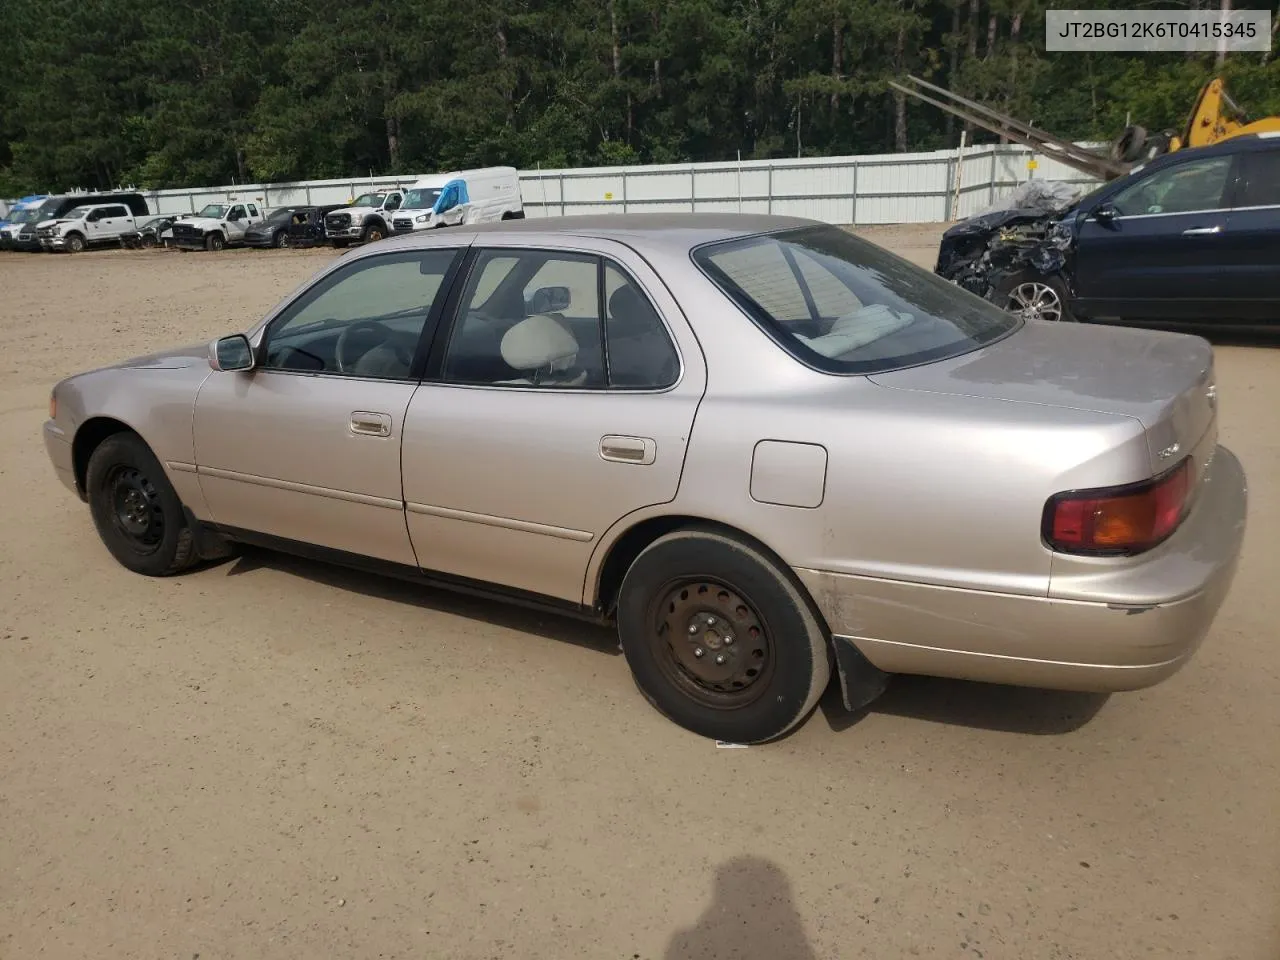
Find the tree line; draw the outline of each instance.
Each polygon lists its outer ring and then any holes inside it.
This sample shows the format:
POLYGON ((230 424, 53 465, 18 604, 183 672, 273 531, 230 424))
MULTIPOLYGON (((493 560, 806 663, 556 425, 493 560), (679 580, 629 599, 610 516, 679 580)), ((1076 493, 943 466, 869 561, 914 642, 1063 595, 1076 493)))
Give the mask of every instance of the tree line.
MULTIPOLYGON (((1211 54, 1045 53, 1043 0, 470 0, 121 0, 0 0, 0 19, 8 40, 0 65, 0 196, 78 187, 166 187, 414 172, 496 164, 546 167, 805 156, 934 149, 957 144, 959 121, 887 87, 891 79, 912 72, 1063 136, 1110 140, 1130 119, 1151 129, 1181 126, 1200 85, 1220 70, 1211 54)), ((1256 117, 1280 112, 1280 68, 1269 54, 1231 54, 1223 67, 1232 96, 1256 117)), ((1088 5, 1130 10, 1151 0, 1104 1, 1088 5)), ((1177 0, 1155 5, 1197 7, 1200 0, 1177 0)))

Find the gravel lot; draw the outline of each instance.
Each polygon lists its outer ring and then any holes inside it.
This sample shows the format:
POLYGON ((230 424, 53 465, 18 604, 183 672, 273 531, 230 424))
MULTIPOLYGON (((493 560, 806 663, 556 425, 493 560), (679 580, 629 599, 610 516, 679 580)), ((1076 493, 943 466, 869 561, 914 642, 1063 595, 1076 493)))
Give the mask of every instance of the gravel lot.
MULTIPOLYGON (((132 355, 244 328, 333 256, 331 251, 227 251, 218 255, 112 251, 71 256, 0 254, 0 682, 0 957, 9 958, 602 958, 936 958, 1274 960, 1280 955, 1280 596, 1275 542, 1280 473, 1280 354, 1272 346, 1218 345, 1223 440, 1240 454, 1251 479, 1251 528, 1234 590, 1198 658, 1163 686, 1110 699, 904 678, 864 717, 827 706, 793 737, 766 748, 720 750, 664 721, 637 693, 609 635, 582 625, 258 552, 173 580, 145 580, 116 565, 97 540, 87 510, 54 481, 39 435, 56 378, 132 355)), ((930 266, 938 230, 895 226, 866 233, 930 266)))

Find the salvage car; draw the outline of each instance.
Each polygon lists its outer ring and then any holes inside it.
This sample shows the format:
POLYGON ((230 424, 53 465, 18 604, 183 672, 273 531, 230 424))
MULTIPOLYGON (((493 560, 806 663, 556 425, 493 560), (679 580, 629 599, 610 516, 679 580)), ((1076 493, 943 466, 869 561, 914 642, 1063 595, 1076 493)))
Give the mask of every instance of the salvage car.
POLYGON ((288 206, 273 209, 262 222, 254 224, 245 231, 244 242, 246 246, 260 248, 281 248, 289 246, 290 238, 288 228, 295 214, 309 208, 296 206, 288 206))
POLYGON ((934 272, 1023 315, 1053 320, 1116 320, 1127 323, 1271 323, 1280 316, 1280 166, 1280 134, 1254 134, 1164 155, 1056 211, 1013 206, 1009 209, 958 223, 944 234, 934 272))
POLYGON ((262 222, 263 216, 256 203, 238 201, 233 198, 229 202, 208 204, 193 216, 181 219, 172 224, 173 245, 182 251, 193 250, 219 251, 227 247, 244 246, 246 232, 255 225, 262 222))
POLYGON ((330 204, 326 205, 297 207, 287 228, 289 240, 288 245, 292 247, 311 247, 327 245, 328 241, 325 232, 324 218, 332 211, 342 208, 345 204, 330 204))
POLYGON ((806 219, 736 214, 628 214, 497 222, 390 238, 333 261, 246 332, 127 361, 57 382, 42 435, 57 478, 85 502, 104 546, 123 567, 143 575, 168 576, 251 543, 612 623, 640 691, 664 715, 699 735, 742 743, 770 741, 802 723, 835 673, 850 709, 871 703, 895 672, 1069 689, 1128 690, 1156 684, 1189 662, 1232 584, 1246 525, 1246 479, 1239 460, 1218 442, 1218 399, 1211 345, 1189 334, 1032 321, 1013 315, 846 231, 806 219))

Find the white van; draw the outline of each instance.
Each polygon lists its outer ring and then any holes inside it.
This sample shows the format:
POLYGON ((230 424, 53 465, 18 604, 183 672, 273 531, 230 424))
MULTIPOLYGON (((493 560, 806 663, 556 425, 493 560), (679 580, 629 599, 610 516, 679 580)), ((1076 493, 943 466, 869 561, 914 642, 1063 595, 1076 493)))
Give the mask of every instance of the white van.
POLYGON ((493 167, 438 174, 420 178, 406 193, 400 207, 392 217, 392 232, 396 234, 454 225, 524 218, 518 171, 513 167, 493 167))

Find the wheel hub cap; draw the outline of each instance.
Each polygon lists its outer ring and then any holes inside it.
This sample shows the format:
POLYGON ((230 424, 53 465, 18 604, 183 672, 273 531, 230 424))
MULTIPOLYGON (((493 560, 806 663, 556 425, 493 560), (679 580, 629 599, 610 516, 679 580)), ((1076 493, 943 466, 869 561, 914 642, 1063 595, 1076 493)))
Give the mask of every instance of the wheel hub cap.
POLYGON ((707 581, 680 584, 666 593, 656 611, 655 642, 668 673, 699 700, 710 705, 733 706, 755 699, 762 689, 761 679, 771 667, 771 645, 759 617, 746 601, 730 588, 707 581))
POLYGON ((111 479, 110 486, 114 520, 117 528, 138 548, 151 548, 159 543, 163 535, 163 514, 157 490, 147 478, 134 468, 120 468, 111 479))

